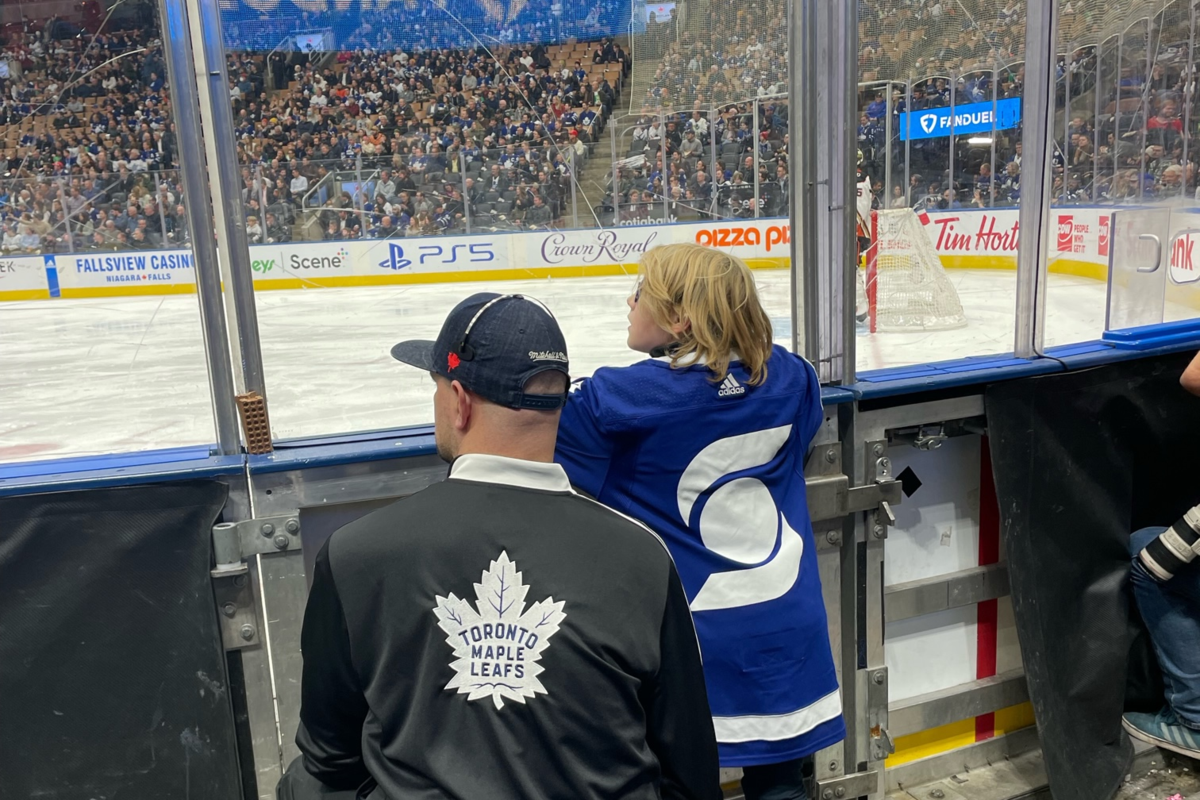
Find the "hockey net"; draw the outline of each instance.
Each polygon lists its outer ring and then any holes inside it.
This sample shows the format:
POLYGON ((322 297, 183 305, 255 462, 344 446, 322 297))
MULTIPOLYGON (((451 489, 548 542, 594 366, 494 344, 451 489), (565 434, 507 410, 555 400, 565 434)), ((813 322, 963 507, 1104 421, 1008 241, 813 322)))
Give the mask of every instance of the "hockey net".
POLYGON ((910 209, 872 211, 872 242, 868 251, 866 285, 870 311, 870 331, 899 331, 944 330, 964 327, 967 322, 958 293, 948 277, 918 215, 910 209))

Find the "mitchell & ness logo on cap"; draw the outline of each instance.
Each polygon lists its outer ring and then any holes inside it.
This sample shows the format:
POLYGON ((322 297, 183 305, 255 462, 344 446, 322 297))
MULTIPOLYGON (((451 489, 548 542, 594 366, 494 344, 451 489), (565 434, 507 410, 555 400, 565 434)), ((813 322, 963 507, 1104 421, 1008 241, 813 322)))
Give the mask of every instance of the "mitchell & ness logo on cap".
POLYGON ((535 361, 546 360, 566 362, 567 358, 566 354, 558 351, 529 351, 528 355, 529 359, 535 361))

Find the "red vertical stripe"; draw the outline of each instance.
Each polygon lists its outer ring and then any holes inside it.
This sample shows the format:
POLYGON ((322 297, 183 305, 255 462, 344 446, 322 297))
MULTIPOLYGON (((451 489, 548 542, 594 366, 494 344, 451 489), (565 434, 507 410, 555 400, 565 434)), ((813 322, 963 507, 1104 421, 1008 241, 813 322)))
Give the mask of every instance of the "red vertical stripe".
MULTIPOLYGON (((999 562, 1000 537, 999 532, 1000 520, 991 464, 989 442, 986 436, 981 438, 979 536, 979 566, 989 565, 999 562)), ((977 604, 977 679, 995 676, 997 667, 997 600, 988 600, 977 604)), ((995 713, 987 713, 976 717, 976 740, 981 741, 992 738, 995 733, 995 713)))

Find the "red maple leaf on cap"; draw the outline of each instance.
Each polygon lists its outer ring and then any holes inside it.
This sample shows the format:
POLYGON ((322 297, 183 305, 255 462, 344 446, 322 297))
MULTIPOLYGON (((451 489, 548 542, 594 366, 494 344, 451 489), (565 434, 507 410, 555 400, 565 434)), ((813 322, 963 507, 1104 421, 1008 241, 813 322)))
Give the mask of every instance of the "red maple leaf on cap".
POLYGON ((460 360, 456 353, 452 352, 448 354, 448 369, 453 370, 460 365, 460 360))

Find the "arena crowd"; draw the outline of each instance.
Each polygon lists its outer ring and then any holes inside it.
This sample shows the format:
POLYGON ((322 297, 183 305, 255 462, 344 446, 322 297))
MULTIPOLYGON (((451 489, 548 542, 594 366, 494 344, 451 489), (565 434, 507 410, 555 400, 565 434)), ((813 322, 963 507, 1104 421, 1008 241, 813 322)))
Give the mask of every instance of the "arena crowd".
MULTIPOLYGON (((732 10, 710 5, 708 25, 651 19, 636 49, 609 34, 620 21, 619 3, 565 8, 558 0, 531 0, 499 34, 484 41, 459 19, 434 8, 413 11, 397 3, 346 33, 345 49, 335 55, 274 48, 288 33, 270 13, 246 27, 247 50, 229 52, 227 64, 247 227, 252 242, 357 239, 590 224, 589 197, 601 223, 631 225, 673 220, 786 215, 790 188, 784 2, 755 0, 732 10), (635 54, 652 73, 638 113, 624 116, 635 54), (586 162, 606 163, 607 187, 576 182, 586 162), (621 147, 612 165, 610 137, 621 147)), ((0 128, 4 130, 0 209, 0 250, 8 254, 178 247, 189 243, 169 89, 155 15, 147 4, 143 11, 106 22, 93 13, 80 26, 59 20, 6 27, 0 57, 0 128)), ((1007 26, 978 24, 982 1, 943 5, 935 0, 899 0, 886 5, 861 3, 859 152, 880 206, 938 208, 1009 206, 1019 203, 1022 162, 1019 127, 982 137, 899 140, 905 112, 1022 97, 1023 71, 1016 59, 1024 28, 1015 4, 998 12, 1007 26), (922 25, 942 33, 935 48, 913 36, 922 25), (890 114, 892 182, 885 186, 890 114), (912 79, 885 85, 905 72, 912 79)), ((1184 29, 1166 24, 1150 70, 1144 57, 1127 57, 1120 74, 1097 47, 1080 48, 1060 60, 1059 104, 1064 133, 1055 149, 1055 203, 1125 203, 1196 194, 1195 155, 1184 29)), ((313 14, 313 28, 331 22, 313 14)))

